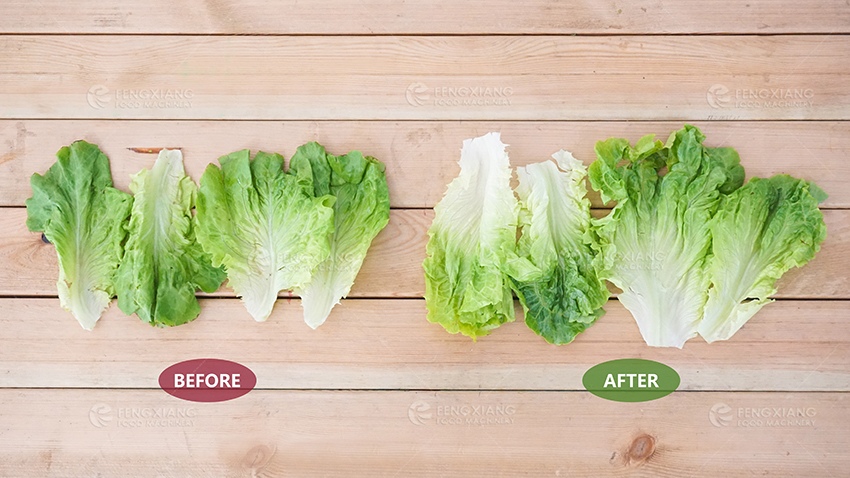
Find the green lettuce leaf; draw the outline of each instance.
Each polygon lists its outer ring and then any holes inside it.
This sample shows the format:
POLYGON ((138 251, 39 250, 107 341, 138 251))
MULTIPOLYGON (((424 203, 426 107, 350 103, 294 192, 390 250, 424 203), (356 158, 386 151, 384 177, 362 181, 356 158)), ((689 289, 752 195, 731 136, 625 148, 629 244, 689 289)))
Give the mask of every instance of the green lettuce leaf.
POLYGON ((487 334, 502 324, 514 320, 514 308, 509 280, 505 274, 507 259, 515 253, 518 204, 510 185, 511 173, 508 155, 498 133, 490 133, 484 136, 464 141, 459 163, 461 170, 459 176, 450 183, 444 197, 435 208, 435 217, 428 233, 427 256, 423 264, 426 281, 425 296, 428 320, 441 325, 450 333, 461 333, 474 339, 487 334))
POLYGON ((197 288, 207 292, 214 292, 224 280, 224 270, 214 267, 195 239, 196 224, 192 212, 198 187, 185 173, 181 151, 162 149, 151 171, 144 169, 132 177, 130 188, 134 195, 131 217, 127 228, 129 232, 122 261, 118 269, 115 283, 119 308, 128 315, 135 313, 145 322, 158 326, 173 326, 186 323, 196 318, 201 310, 195 295, 197 288))
POLYGON ((315 196, 333 195, 336 199, 334 206, 334 227, 331 239, 329 257, 317 267, 309 284, 298 289, 306 323, 314 329, 325 322, 333 307, 349 293, 372 241, 388 223, 390 207, 389 196, 383 163, 372 157, 365 157, 357 150, 341 156, 328 155, 322 145, 313 142, 300 146, 291 160, 292 171, 308 170, 312 175, 315 196))
MULTIPOLYGON (((566 151, 561 151, 553 156, 564 173, 551 160, 517 168, 519 183, 517 190, 521 205, 520 220, 522 232, 518 247, 518 257, 527 261, 521 272, 511 271, 515 289, 525 312, 526 325, 550 343, 555 344, 568 344, 605 312, 601 309, 610 295, 604 283, 597 276, 593 263, 594 254, 588 240, 591 224, 590 203, 586 196, 585 180, 587 171, 583 164, 566 151)), ((516 269, 513 264, 508 269, 516 269)))
POLYGON ((211 163, 202 175, 197 204, 198 240, 217 266, 224 265, 230 285, 242 300, 251 316, 258 321, 265 321, 271 312, 279 291, 303 287, 311 280, 313 270, 330 256, 330 239, 333 232, 333 195, 315 197, 312 172, 306 167, 286 173, 283 168, 284 159, 280 154, 260 152, 251 161, 249 150, 241 150, 220 158, 221 168, 211 163))
POLYGON ((42 233, 56 248, 59 264, 58 293, 61 306, 72 313, 84 329, 92 330, 114 295, 113 278, 122 254, 122 243, 126 235, 124 224, 129 214, 131 203, 131 196, 113 187, 108 159, 97 146, 83 141, 77 141, 57 152, 57 162, 43 175, 33 174, 31 181, 33 196, 26 201, 28 230, 42 233))
POLYGON ((754 178, 741 188, 723 199, 718 211, 709 223, 712 239, 712 256, 709 273, 712 286, 709 291, 704 317, 698 329, 701 336, 708 342, 728 339, 765 305, 773 301, 769 297, 775 293, 777 280, 789 269, 802 266, 815 256, 826 236, 826 227, 818 204, 826 198, 825 194, 811 183, 785 175, 777 175, 768 179, 754 178))
POLYGON ((665 145, 651 136, 643 137, 633 148, 625 139, 613 138, 596 144, 597 160, 588 168, 592 187, 600 192, 604 201, 618 201, 611 213, 595 222, 598 253, 595 260, 601 278, 609 280, 622 290, 618 300, 633 314, 645 342, 652 346, 671 346, 681 348, 688 339, 696 335, 706 301, 709 284, 708 258, 711 239, 709 225, 722 195, 730 193, 742 185, 744 173, 736 153, 728 148, 707 148, 703 146, 704 135, 695 127, 687 125, 673 134, 665 145))

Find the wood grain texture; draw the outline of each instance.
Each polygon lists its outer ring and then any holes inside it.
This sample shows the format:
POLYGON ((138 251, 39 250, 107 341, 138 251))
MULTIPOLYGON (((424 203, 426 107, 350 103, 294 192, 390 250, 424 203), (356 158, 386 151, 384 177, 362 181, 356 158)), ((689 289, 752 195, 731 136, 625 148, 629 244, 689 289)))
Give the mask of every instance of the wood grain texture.
MULTIPOLYGON (((432 210, 392 210, 388 226, 375 238, 349 296, 386 298, 401 297, 422 297, 424 293, 424 275, 421 265, 424 260, 427 235, 433 216, 432 210)), ((0 295, 23 295, 56 296, 57 263, 54 247, 43 242, 39 234, 26 231, 26 210, 22 208, 0 208, 0 295)), ((813 260, 804 267, 790 271, 780 280, 778 298, 806 298, 837 299, 850 298, 850 289, 846 272, 850 267, 850 210, 830 210, 823 212, 829 233, 821 250, 813 260)), ((232 298, 232 291, 224 287, 214 295, 232 298)))
POLYGON ((257 0, 179 1, 155 0, 139 4, 118 4, 104 0, 45 0, 37 2, 10 0, 0 8, 0 33, 40 33, 251 34, 347 34, 366 35, 407 34, 592 34, 747 33, 850 33, 850 11, 845 2, 837 0, 819 0, 805 3, 788 0, 743 3, 732 0, 658 2, 648 1, 614 3, 532 0, 523 2, 521 9, 508 0, 491 0, 473 3, 438 0, 399 2, 384 0, 341 0, 301 2, 294 0, 271 2, 257 0))
POLYGON ((378 392, 256 391, 235 401, 216 404, 193 404, 176 400, 159 391, 95 390, 4 390, 0 392, 0 472, 5 476, 144 476, 193 477, 368 476, 372 477, 567 476, 635 477, 844 476, 850 460, 843 437, 850 423, 844 393, 683 393, 645 404, 622 404, 601 400, 586 393, 456 392, 378 392), (753 414, 801 414, 801 418, 749 418, 753 414))
MULTIPOLYGON (((388 225, 373 242, 350 295, 352 297, 422 297, 424 293, 424 273, 421 267, 424 256, 427 232, 434 214, 429 210, 392 210, 388 225)), ((22 208, 0 208, 0 295, 40 295, 57 296, 56 282, 58 267, 54 246, 43 242, 40 234, 26 231, 26 210, 22 208)), ((232 290, 223 287, 213 296, 234 297, 232 290)), ((281 296, 289 296, 284 292, 281 296)))
MULTIPOLYGON (((614 122, 386 121, 220 121, 0 120, 0 206, 22 206, 31 193, 29 178, 34 172, 44 173, 54 161, 57 149, 78 139, 86 139, 99 145, 110 158, 113 178, 117 187, 128 190, 130 175, 153 164, 156 155, 134 153, 130 148, 179 147, 183 150, 187 171, 197 181, 206 166, 224 154, 241 149, 278 151, 288 158, 298 145, 315 139, 337 154, 357 148, 386 162, 392 206, 400 208, 431 208, 440 200, 449 182, 458 174, 459 150, 464 139, 492 131, 500 131, 515 167, 547 159, 556 151, 567 148, 588 165, 595 157, 594 142, 614 136, 624 137, 633 142, 648 133, 663 138, 682 126, 682 122, 614 122)), ((830 194, 823 208, 850 207, 850 144, 850 122, 790 122, 700 121, 694 123, 706 133, 708 146, 732 146, 738 150, 749 175, 763 177, 784 173, 814 181, 830 194)), ((602 207, 598 195, 591 191, 593 206, 602 207)))
POLYGON ((601 120, 812 119, 850 119, 850 95, 845 88, 850 74, 850 38, 843 36, 670 37, 666 36, 594 37, 485 36, 465 37, 319 37, 0 36, 0 116, 6 118, 263 119, 601 120))
POLYGON ((581 377, 592 365, 617 358, 634 357, 660 361, 676 369, 682 378, 680 390, 850 391, 850 313, 842 301, 781 301, 767 306, 730 340, 709 345, 697 337, 688 342, 683 350, 646 347, 631 316, 616 300, 608 302, 605 316, 568 346, 550 346, 525 326, 518 307, 518 321, 503 326, 475 343, 465 336, 447 334, 440 326, 427 322, 423 300, 346 300, 334 310, 326 324, 314 331, 304 324, 299 302, 280 300, 268 322, 255 324, 237 299, 203 299, 201 316, 190 324, 168 329, 156 329, 133 317, 126 317, 113 304, 92 333, 83 330, 55 299, 0 299, 0 342, 0 387, 156 388, 158 376, 167 365, 192 358, 213 356, 246 364, 259 376, 258 387, 266 389, 369 389, 582 390, 581 377))
POLYGON ((359 0, 154 0, 122 4, 105 0, 0 1, 0 477, 387 477, 570 476, 655 477, 846 476, 850 467, 850 300, 850 21, 848 0, 768 1, 699 0, 608 2, 535 0, 478 2, 359 0), (614 298, 606 304, 606 315, 568 347, 549 346, 518 319, 474 343, 426 321, 421 265, 433 208, 456 173, 462 139, 500 130, 515 167, 542 160, 564 147, 589 164, 596 140, 656 133, 662 138, 685 122, 702 127, 710 145, 738 148, 749 177, 786 173, 814 181, 831 195, 824 205, 829 237, 815 260, 781 279, 779 300, 766 306, 730 340, 709 345, 696 337, 681 350, 646 347, 629 312, 614 298), (351 294, 317 331, 304 325, 299 301, 283 294, 268 322, 256 324, 228 288, 201 298, 202 314, 194 323, 157 330, 111 306, 93 332, 86 332, 57 304, 55 250, 24 227, 30 175, 47 170, 60 147, 81 138, 98 143, 109 156, 116 185, 126 190, 130 175, 155 161, 145 148, 181 147, 194 180, 216 157, 243 148, 271 150, 290 156, 298 144, 317 139, 336 154, 357 148, 386 162, 393 209, 389 226, 376 238, 351 294), (159 372, 175 362, 202 357, 229 359, 248 365, 258 376, 258 389, 229 403, 201 404, 178 400, 157 389, 159 372), (637 404, 608 402, 582 391, 581 377, 592 365, 626 356, 656 360, 672 366, 682 377, 680 390, 658 401, 637 404))

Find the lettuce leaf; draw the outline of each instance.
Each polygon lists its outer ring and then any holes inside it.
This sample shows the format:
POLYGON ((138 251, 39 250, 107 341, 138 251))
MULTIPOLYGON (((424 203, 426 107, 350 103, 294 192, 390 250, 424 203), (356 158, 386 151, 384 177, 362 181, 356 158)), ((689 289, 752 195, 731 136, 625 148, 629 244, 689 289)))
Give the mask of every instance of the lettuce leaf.
POLYGON ((505 274, 507 259, 515 252, 518 203, 510 186, 511 172, 508 155, 498 133, 490 133, 484 136, 464 141, 459 163, 461 170, 459 176, 450 183, 444 197, 435 207, 435 217, 428 233, 427 256, 423 265, 426 281, 425 297, 428 321, 442 325, 450 333, 461 333, 474 339, 487 334, 504 323, 514 320, 514 308, 509 280, 505 274))
POLYGON ((777 280, 789 269, 802 266, 815 256, 826 236, 826 227, 818 204, 827 198, 824 192, 811 183, 785 175, 777 175, 768 179, 754 178, 741 188, 723 199, 718 211, 709 223, 712 239, 712 256, 709 273, 711 283, 703 319, 698 329, 701 336, 708 342, 728 339, 765 305, 773 301, 769 297, 775 293, 777 280))
POLYGON ((594 253, 588 241, 591 224, 590 203, 586 196, 585 180, 587 171, 583 164, 565 150, 552 155, 563 172, 551 160, 517 168, 519 183, 517 190, 521 205, 520 220, 522 233, 518 247, 518 256, 527 262, 518 272, 514 262, 510 267, 515 289, 525 312, 525 319, 527 326, 551 344, 567 344, 604 314, 602 308, 610 294, 602 281, 598 278, 593 263, 594 253))
POLYGON ((695 127, 687 125, 673 133, 665 145, 648 135, 631 147, 626 139, 613 138, 596 144, 597 160, 588 168, 592 187, 601 193, 604 202, 618 201, 609 215, 594 222, 599 253, 595 260, 601 278, 609 280, 622 290, 619 300, 633 315, 647 345, 682 347, 687 340, 697 334, 710 282, 708 257, 711 240, 710 221, 718 207, 722 195, 731 193, 742 185, 744 174, 736 152, 727 148, 707 148, 702 145, 705 136, 695 127))
POLYGON ((211 163, 206 169, 201 179, 197 205, 198 232, 197 237, 203 248, 211 257, 214 266, 224 265, 230 285, 242 300, 251 316, 258 321, 265 321, 271 312, 279 291, 303 287, 310 281, 314 269, 330 256, 330 237, 333 233, 333 195, 314 196, 313 176, 308 168, 301 168, 288 173, 283 170, 284 159, 280 154, 260 152, 251 161, 249 150, 241 150, 220 158, 221 168, 211 163))
POLYGON ((26 201, 28 217, 27 226, 31 231, 40 232, 55 246, 59 262, 58 293, 61 306, 72 313, 84 329, 92 330, 114 295, 114 274, 122 255, 122 243, 126 235, 124 224, 129 214, 131 203, 131 196, 113 187, 108 159, 96 145, 80 140, 58 150, 56 163, 43 175, 33 174, 31 181, 33 196, 26 201))
POLYGON ((116 276, 116 288, 119 308, 128 315, 135 313, 145 322, 158 326, 173 326, 186 323, 196 318, 201 310, 195 295, 196 288, 211 293, 218 288, 224 279, 224 270, 214 267, 195 239, 196 224, 192 212, 198 187, 185 173, 181 151, 162 149, 151 171, 144 169, 132 177, 130 188, 134 195, 131 217, 127 228, 129 233, 123 258, 116 276))
POLYGON ((389 196, 383 163, 372 157, 365 157, 357 150, 341 156, 328 155, 322 145, 312 142, 300 147, 291 159, 291 170, 296 171, 306 170, 312 174, 315 196, 333 195, 336 199, 333 205, 334 213, 334 224, 329 257, 317 267, 309 283, 296 291, 300 294, 306 324, 315 329, 325 322, 333 307, 349 293, 372 241, 388 223, 390 207, 389 196))

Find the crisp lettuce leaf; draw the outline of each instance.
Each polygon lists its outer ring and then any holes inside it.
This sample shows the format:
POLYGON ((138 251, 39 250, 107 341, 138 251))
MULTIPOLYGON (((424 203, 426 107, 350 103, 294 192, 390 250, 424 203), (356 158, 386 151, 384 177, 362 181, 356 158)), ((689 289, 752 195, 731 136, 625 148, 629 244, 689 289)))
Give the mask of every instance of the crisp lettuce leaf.
POLYGON ((269 316, 280 291, 303 287, 309 282, 316 267, 330 256, 330 239, 333 233, 333 195, 315 197, 312 173, 306 167, 288 174, 283 169, 284 158, 276 153, 258 152, 252 161, 248 150, 241 150, 220 158, 221 168, 211 163, 202 175, 197 203, 198 240, 212 259, 213 265, 225 267, 230 286, 243 301, 249 313, 256 321, 264 321, 269 316))
POLYGON ((730 193, 742 185, 744 173, 736 153, 728 148, 707 148, 702 145, 705 136, 695 127, 687 125, 673 134, 665 145, 649 136, 643 138, 633 147, 624 139, 613 138, 596 144, 597 160, 588 168, 592 187, 601 192, 604 202, 617 201, 611 213, 595 222, 598 254, 595 260, 601 278, 609 280, 622 290, 618 300, 633 314, 645 342, 652 346, 682 347, 687 340, 697 334, 710 283, 708 265, 711 240, 709 225, 722 195, 730 193))
POLYGON ((319 143, 311 142, 300 147, 291 159, 291 169, 295 171, 306 169, 312 173, 315 196, 333 195, 336 199, 334 203, 334 227, 330 245, 330 256, 318 266, 308 284, 297 290, 301 298, 305 322, 314 329, 325 322, 333 307, 350 291, 372 241, 388 223, 390 207, 389 196, 383 163, 372 157, 365 157, 357 150, 341 156, 329 155, 319 143))
POLYGON ((487 334, 502 324, 514 320, 514 308, 509 280, 505 274, 507 260, 511 254, 515 254, 517 217, 519 206, 510 185, 511 173, 508 155, 498 133, 490 133, 484 136, 464 141, 460 161, 460 174, 449 185, 444 197, 435 207, 435 217, 428 232, 427 257, 423 263, 426 279, 425 296, 428 320, 441 325, 451 333, 461 333, 474 339, 487 334))
POLYGON ((151 171, 144 169, 132 177, 130 188, 134 195, 131 217, 128 226, 129 236, 125 245, 124 255, 116 276, 116 288, 119 308, 128 315, 135 313, 144 321, 157 326, 172 326, 186 323, 196 318, 201 310, 195 295, 197 288, 207 292, 214 292, 224 280, 224 271, 211 265, 209 256, 205 254, 195 239, 196 224, 192 212, 198 187, 185 173, 181 151, 162 149, 151 171))
POLYGON ((33 196, 26 201, 28 217, 27 226, 31 231, 42 232, 49 241, 55 245, 59 264, 58 293, 61 306, 71 312, 85 330, 92 330, 114 295, 114 275, 122 254, 122 243, 126 235, 124 224, 129 214, 131 203, 131 196, 113 187, 108 159, 96 145, 80 140, 58 150, 56 163, 43 175, 33 174, 31 181, 33 196))
POLYGON ((516 291, 525 312, 525 323, 550 344, 568 344, 605 312, 601 309, 609 295, 604 283, 597 276, 593 263, 594 253, 588 241, 588 232, 591 226, 590 203, 586 196, 585 180, 587 171, 583 164, 566 151, 561 151, 553 155, 563 172, 551 160, 517 168, 519 183, 517 190, 521 205, 520 220, 522 233, 518 247, 518 257, 528 262, 517 271, 515 262, 509 266, 516 291))
POLYGON ((712 256, 709 273, 711 283, 703 319, 698 329, 701 336, 708 342, 728 339, 765 305, 773 301, 770 297, 776 292, 775 282, 789 269, 802 266, 814 257, 826 236, 826 227, 818 203, 826 198, 822 191, 811 183, 785 175, 777 175, 768 179, 754 178, 741 188, 723 199, 718 211, 709 223, 712 239, 712 256))

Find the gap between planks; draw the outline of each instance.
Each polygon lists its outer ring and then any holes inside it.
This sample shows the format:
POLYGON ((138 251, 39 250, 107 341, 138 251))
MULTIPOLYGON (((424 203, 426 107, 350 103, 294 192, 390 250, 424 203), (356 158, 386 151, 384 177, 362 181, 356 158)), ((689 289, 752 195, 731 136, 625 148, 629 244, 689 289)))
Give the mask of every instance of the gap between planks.
POLYGON ((697 336, 680 349, 646 347, 631 316, 618 301, 608 301, 606 314, 568 346, 550 346, 526 327, 517 304, 517 321, 506 324, 474 343, 467 337, 448 334, 438 325, 427 322, 423 300, 346 300, 335 308, 326 324, 314 331, 303 322, 299 301, 279 301, 268 321, 255 324, 238 299, 201 300, 201 316, 191 323, 161 330, 121 313, 113 304, 92 332, 83 331, 72 317, 58 306, 58 299, 35 299, 0 299, 0 342, 8 344, 0 350, 0 387, 105 388, 148 388, 157 385, 157 378, 166 365, 197 357, 216 357, 235 361, 250 367, 260 378, 258 387, 273 389, 443 389, 580 390, 582 373, 597 363, 625 357, 656 360, 675 368, 682 378, 681 390, 850 391, 850 322, 845 301, 782 301, 768 305, 730 340, 708 345, 697 336))

